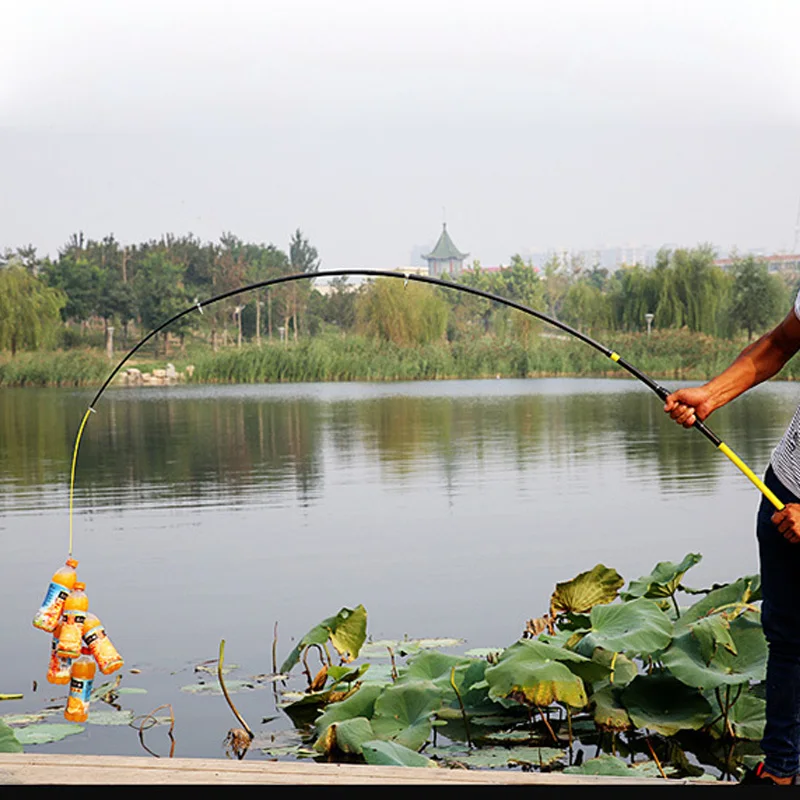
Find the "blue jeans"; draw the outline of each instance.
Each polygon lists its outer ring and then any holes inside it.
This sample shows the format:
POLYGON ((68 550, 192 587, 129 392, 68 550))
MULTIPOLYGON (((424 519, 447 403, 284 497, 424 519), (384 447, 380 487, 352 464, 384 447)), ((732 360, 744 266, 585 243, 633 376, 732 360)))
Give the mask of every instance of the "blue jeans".
MULTIPOLYGON (((762 626, 768 645, 768 655, 766 677, 766 726, 761 745, 765 755, 765 769, 776 776, 791 776, 800 772, 800 544, 792 544, 781 535, 770 519, 776 508, 763 496, 757 514, 757 534, 759 549, 762 598, 762 626)), ((766 472, 764 482, 783 503, 800 503, 799 499, 781 484, 770 467, 766 472)))

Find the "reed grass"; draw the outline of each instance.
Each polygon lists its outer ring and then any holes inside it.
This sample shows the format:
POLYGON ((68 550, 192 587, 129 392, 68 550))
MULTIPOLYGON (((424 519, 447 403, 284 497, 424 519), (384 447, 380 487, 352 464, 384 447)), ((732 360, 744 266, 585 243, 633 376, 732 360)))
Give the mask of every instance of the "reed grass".
MULTIPOLYGON (((296 342, 264 341, 261 346, 250 344, 218 350, 194 348, 191 357, 165 358, 163 363, 128 363, 148 371, 171 359, 180 373, 189 362, 195 367, 191 382, 221 384, 350 381, 401 381, 506 377, 517 378, 558 376, 571 377, 624 377, 629 374, 583 342, 545 330, 531 337, 527 344, 518 339, 489 336, 405 347, 375 338, 349 334, 328 333, 296 342)), ((684 330, 671 330, 637 333, 598 335, 597 339, 653 378, 687 381, 704 381, 723 370, 737 355, 747 342, 720 339, 684 330)), ((117 362, 110 362, 102 350, 85 349, 17 354, 0 358, 0 386, 100 386, 117 362)), ((790 380, 800 379, 800 360, 790 361, 778 377, 790 380)))

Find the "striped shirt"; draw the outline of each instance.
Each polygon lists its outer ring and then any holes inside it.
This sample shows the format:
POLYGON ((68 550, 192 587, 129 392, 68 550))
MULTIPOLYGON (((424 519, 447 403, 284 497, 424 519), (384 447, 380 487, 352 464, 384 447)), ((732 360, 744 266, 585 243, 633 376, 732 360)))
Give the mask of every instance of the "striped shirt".
MULTIPOLYGON (((800 406, 798 406, 782 438, 774 450, 772 454, 770 463, 779 481, 796 496, 800 497, 800 453, 797 448, 800 444, 800 406)), ((794 303, 794 313, 800 320, 800 291, 794 303)))

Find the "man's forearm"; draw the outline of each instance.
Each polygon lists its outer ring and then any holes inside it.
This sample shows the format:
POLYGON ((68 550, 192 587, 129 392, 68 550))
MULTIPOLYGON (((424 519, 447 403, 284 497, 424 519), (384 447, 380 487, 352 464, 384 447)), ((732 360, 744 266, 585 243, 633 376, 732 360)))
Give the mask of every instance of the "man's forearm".
POLYGON ((796 351, 795 347, 784 341, 773 330, 745 348, 729 367, 705 385, 714 409, 721 407, 751 388, 776 375, 796 351))

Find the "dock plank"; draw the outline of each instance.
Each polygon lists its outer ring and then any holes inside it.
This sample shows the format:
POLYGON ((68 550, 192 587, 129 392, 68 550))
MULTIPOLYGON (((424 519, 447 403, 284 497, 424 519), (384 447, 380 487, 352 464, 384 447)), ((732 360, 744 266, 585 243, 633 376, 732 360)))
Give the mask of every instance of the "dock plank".
POLYGON ((635 784, 729 786, 734 784, 715 781, 678 780, 568 775, 561 773, 524 772, 517 770, 473 770, 438 768, 416 768, 307 762, 239 761, 223 759, 161 758, 23 753, 19 754, 0 754, 0 785, 19 784, 53 785, 58 784, 119 784, 263 784, 330 785, 374 784, 429 785, 457 784, 490 785, 590 785, 607 784, 630 785, 635 784))

